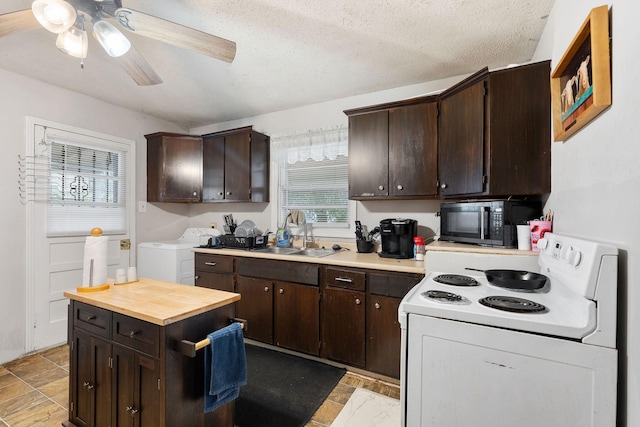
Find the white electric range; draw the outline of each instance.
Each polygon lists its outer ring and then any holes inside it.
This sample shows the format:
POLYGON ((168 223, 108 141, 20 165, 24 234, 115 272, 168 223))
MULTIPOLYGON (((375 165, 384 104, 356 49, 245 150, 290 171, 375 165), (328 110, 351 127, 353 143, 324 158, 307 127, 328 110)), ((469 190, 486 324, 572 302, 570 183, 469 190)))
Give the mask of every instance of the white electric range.
POLYGON ((618 251, 613 246, 547 233, 540 244, 540 256, 482 255, 473 253, 428 251, 426 257, 427 276, 405 296, 398 310, 402 331, 401 388, 402 422, 403 427, 492 427, 577 426, 614 427, 616 422, 617 370, 616 325, 618 251), (526 270, 542 274, 548 278, 540 288, 531 289, 526 282, 522 289, 501 288, 490 283, 484 273, 465 268, 526 270))

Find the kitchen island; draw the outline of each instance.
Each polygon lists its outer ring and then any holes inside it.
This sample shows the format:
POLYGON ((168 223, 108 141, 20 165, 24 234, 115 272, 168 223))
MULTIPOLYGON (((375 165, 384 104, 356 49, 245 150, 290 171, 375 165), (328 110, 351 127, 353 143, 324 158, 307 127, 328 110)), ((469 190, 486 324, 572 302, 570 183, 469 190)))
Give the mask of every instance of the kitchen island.
POLYGON ((204 414, 204 351, 195 351, 195 345, 213 331, 228 325, 234 314, 234 303, 241 299, 239 294, 142 278, 138 281, 121 285, 113 285, 104 291, 68 291, 63 294, 70 299, 69 312, 70 378, 69 397, 69 421, 62 424, 68 427, 93 426, 144 426, 163 427, 183 425, 194 426, 233 426, 234 406, 232 402, 211 413, 204 414))

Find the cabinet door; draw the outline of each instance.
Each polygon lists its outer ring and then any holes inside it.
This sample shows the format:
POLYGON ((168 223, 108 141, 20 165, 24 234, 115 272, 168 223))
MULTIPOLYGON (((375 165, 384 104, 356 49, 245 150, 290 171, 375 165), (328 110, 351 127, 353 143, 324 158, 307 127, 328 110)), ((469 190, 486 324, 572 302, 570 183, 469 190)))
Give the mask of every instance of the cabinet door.
POLYGON ((77 427, 106 427, 111 425, 111 372, 109 364, 111 353, 111 344, 105 341, 92 336, 81 330, 75 329, 71 367, 70 381, 72 402, 75 402, 72 420, 77 427))
POLYGON ((208 272, 200 271, 196 271, 195 280, 195 285, 200 287, 204 287, 212 289, 216 289, 231 292, 235 292, 234 287, 234 276, 231 274, 220 274, 208 272))
POLYGON ((319 287, 309 286, 286 282, 276 281, 274 299, 274 336, 276 345, 309 354, 319 356, 319 287))
POLYGON ((439 135, 438 150, 440 196, 450 196, 470 194, 479 194, 484 191, 485 157, 485 80, 482 80, 441 100, 438 128, 439 135))
POLYGON ((388 128, 389 118, 387 110, 349 116, 349 198, 356 198, 389 196, 389 161, 388 128))
POLYGON ((413 105, 394 108, 389 111, 389 195, 396 197, 430 196, 437 194, 437 102, 413 105))
POLYGON ((225 200, 236 201, 251 201, 251 150, 250 152, 251 140, 250 133, 245 132, 225 136, 225 200))
POLYGON ((365 366, 365 292, 331 288, 324 288, 322 302, 322 329, 324 357, 346 363, 350 365, 361 367, 365 366))
POLYGON ((197 202, 201 201, 202 177, 202 138, 185 135, 154 134, 147 136, 147 201, 152 202, 197 202))
POLYGON ((248 326, 244 333, 245 337, 271 344, 273 343, 273 285, 272 281, 265 279, 261 279, 238 276, 237 292, 241 294, 241 300, 236 302, 236 316, 241 319, 248 320, 248 326))
POLYGON ((159 366, 159 361, 126 348, 114 345, 113 350, 113 425, 119 427, 156 427, 161 425, 162 415, 160 409, 161 396, 159 386, 160 371, 159 366))
POLYGON ((223 136, 212 136, 203 138, 203 202, 222 200, 224 199, 225 171, 225 140, 223 136))
POLYGON ((398 320, 398 310, 401 299, 399 299, 375 295, 370 295, 367 311, 368 315, 367 326, 367 342, 366 346, 367 356, 367 364, 366 369, 370 371, 379 373, 399 379, 400 373, 400 358, 401 332, 398 320))

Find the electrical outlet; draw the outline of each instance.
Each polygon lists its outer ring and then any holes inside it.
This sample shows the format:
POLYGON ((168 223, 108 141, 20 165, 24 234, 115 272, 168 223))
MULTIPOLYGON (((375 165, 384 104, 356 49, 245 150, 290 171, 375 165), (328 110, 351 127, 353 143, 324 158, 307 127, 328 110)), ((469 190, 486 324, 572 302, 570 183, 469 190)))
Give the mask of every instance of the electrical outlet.
POLYGON ((138 211, 139 213, 143 213, 147 212, 147 202, 145 201, 139 201, 138 204, 138 211))

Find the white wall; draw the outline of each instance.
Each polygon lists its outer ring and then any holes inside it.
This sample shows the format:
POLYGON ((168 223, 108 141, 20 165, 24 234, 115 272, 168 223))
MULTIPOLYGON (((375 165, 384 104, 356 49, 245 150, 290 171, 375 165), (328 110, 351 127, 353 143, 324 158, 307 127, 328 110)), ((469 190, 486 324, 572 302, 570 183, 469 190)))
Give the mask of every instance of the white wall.
MULTIPOLYGON (((25 156, 25 117, 29 116, 129 139, 136 141, 137 172, 136 189, 139 198, 146 198, 146 143, 143 134, 161 130, 185 132, 177 126, 142 114, 93 99, 84 95, 55 87, 8 72, 0 69, 0 148, 3 152, 0 156, 0 198, 2 202, 2 212, 0 216, 0 234, 2 241, 0 248, 0 269, 1 273, 0 288, 0 364, 24 354, 30 346, 25 342, 26 330, 26 244, 26 208, 20 201, 18 189, 18 155, 25 156)), ((180 215, 150 207, 149 214, 139 214, 138 229, 138 240, 160 229, 174 228, 182 231, 188 223, 188 208, 183 206, 180 215)), ((175 229, 167 233, 174 235, 175 229)))
MULTIPOLYGON (((620 332, 618 343, 620 350, 620 385, 627 404, 622 403, 620 426, 640 426, 640 317, 640 232, 638 186, 640 182, 640 144, 638 140, 640 133, 640 88, 638 84, 638 71, 640 67, 640 57, 637 43, 640 38, 640 4, 637 0, 609 1, 612 31, 612 106, 564 143, 552 143, 552 191, 546 206, 554 211, 554 230, 558 232, 611 243, 620 248, 619 296, 620 332)), ((535 55, 536 59, 552 58, 554 68, 592 8, 602 5, 600 0, 557 0, 535 55)))

